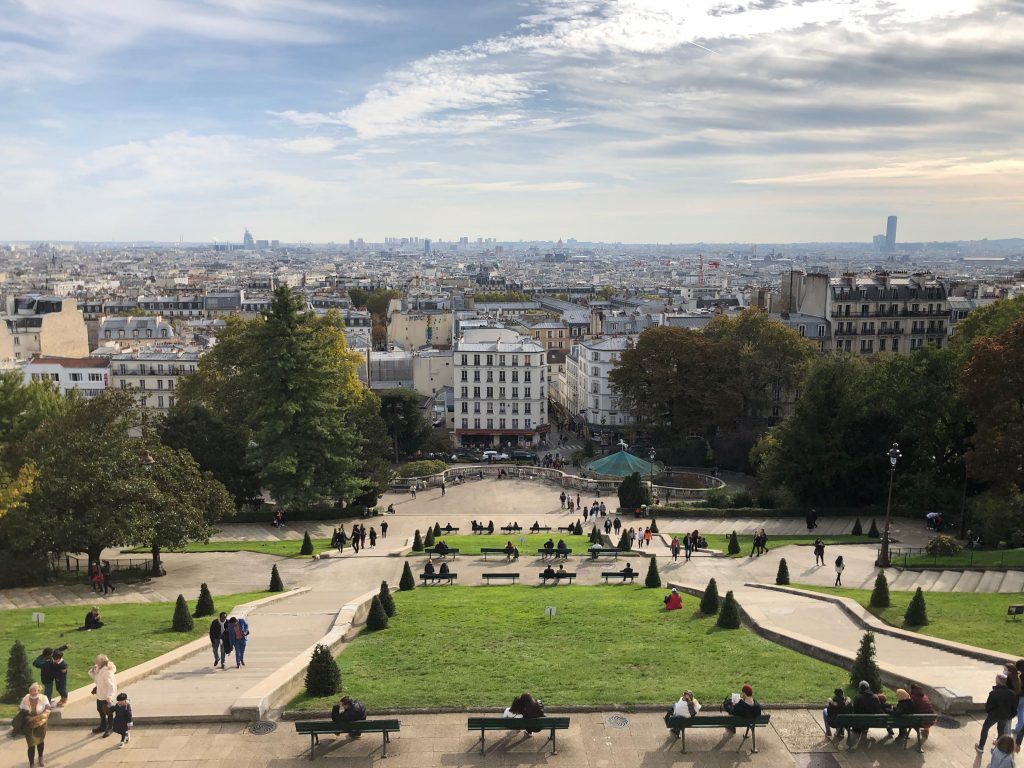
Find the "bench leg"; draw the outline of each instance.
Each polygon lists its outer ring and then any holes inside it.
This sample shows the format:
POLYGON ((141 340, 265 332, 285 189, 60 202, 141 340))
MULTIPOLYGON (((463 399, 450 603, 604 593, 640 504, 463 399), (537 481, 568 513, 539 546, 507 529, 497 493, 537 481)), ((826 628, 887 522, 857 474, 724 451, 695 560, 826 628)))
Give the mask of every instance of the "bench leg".
POLYGON ((922 729, 916 729, 917 739, 917 748, 918 752, 924 753, 923 752, 922 729))
POLYGON ((684 754, 686 751, 686 743, 685 738, 686 729, 681 727, 680 731, 681 745, 681 750, 684 754))
POLYGON ((383 731, 383 748, 382 757, 387 759, 387 746, 390 741, 390 738, 387 730, 383 731))
POLYGON ((480 747, 481 755, 485 755, 485 731, 481 729, 480 736, 480 747))
POLYGON ((317 734, 311 734, 311 744, 309 757, 310 761, 314 759, 314 750, 315 744, 317 740, 317 734))
POLYGON ((557 755, 556 729, 552 728, 551 731, 550 739, 549 739, 552 743, 552 755, 557 755))
POLYGON ((749 730, 751 734, 752 740, 752 748, 751 753, 758 753, 756 742, 756 727, 751 726, 749 730))

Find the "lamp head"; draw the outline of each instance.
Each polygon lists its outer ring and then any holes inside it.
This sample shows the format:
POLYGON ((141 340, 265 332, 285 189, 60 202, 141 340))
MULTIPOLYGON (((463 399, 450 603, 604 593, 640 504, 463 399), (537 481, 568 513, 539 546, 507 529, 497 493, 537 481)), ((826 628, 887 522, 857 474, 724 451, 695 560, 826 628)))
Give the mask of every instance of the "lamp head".
POLYGON ((894 442, 891 447, 887 454, 891 465, 894 469, 898 461, 902 456, 902 454, 897 443, 894 442))

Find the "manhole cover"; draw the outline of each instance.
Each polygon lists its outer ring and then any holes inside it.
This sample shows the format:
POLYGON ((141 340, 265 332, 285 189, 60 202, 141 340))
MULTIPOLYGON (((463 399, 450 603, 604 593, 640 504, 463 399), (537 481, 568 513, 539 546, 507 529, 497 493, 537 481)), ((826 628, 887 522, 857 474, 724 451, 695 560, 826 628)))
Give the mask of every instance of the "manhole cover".
POLYGON ((249 732, 254 735, 265 735, 275 731, 277 727, 277 723, 270 721, 258 721, 249 726, 249 732))
POLYGON ((607 720, 607 725, 611 727, 620 729, 628 727, 630 722, 627 717, 620 715, 610 715, 607 720))
POLYGON ((963 726, 959 721, 954 718, 944 715, 940 715, 937 719, 936 724, 938 727, 946 729, 959 729, 963 726))

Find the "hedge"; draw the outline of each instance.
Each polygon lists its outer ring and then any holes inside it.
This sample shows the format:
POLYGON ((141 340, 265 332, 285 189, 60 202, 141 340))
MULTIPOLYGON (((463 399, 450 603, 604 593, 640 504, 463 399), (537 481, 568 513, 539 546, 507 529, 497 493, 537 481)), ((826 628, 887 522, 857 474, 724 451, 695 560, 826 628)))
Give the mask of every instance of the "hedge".
MULTIPOLYGON (((366 515, 367 509, 361 506, 350 506, 343 509, 331 506, 298 510, 285 510, 285 526, 293 522, 312 521, 326 521, 359 520, 369 516, 379 516, 379 509, 375 507, 370 510, 370 515, 366 515)), ((272 505, 264 505, 259 508, 248 507, 239 511, 232 517, 218 522, 218 526, 229 525, 233 523, 268 523, 272 520, 276 507, 272 505)))
POLYGON ((420 460, 409 462, 399 467, 396 474, 401 478, 418 478, 442 473, 448 468, 448 464, 441 460, 420 460))
MULTIPOLYGON (((766 508, 756 507, 722 508, 702 507, 694 504, 669 506, 661 505, 648 507, 648 517, 687 518, 728 518, 732 517, 769 518, 805 518, 808 510, 804 508, 766 508)), ((870 508, 832 508, 816 507, 820 518, 835 516, 873 515, 877 511, 870 508)), ((895 517, 922 518, 926 512, 918 510, 897 511, 895 508, 892 512, 895 517)), ((633 510, 619 508, 618 513, 624 517, 631 517, 633 510)))

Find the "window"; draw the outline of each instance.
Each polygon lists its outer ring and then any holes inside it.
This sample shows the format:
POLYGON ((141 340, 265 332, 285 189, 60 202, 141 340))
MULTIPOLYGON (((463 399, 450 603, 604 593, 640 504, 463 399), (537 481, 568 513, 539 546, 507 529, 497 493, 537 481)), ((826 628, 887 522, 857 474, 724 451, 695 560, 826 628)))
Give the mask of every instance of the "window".
POLYGON ((524 413, 528 414, 531 413, 531 404, 530 402, 526 402, 523 409, 524 413))
POLYGON ((480 364, 480 355, 478 354, 474 354, 473 359, 473 365, 475 366, 479 366, 480 364))
POLYGON ((519 419, 515 418, 517 419, 512 419, 512 429, 518 429, 519 427, 519 419))
MULTIPOLYGON (((516 383, 519 379, 519 374, 518 370, 512 371, 511 380, 516 383)), ((500 380, 504 382, 504 371, 500 375, 500 380)))
POLYGON ((591 375, 596 377, 600 375, 599 368, 596 366, 592 366, 591 371, 591 375))
MULTIPOLYGON (((527 369, 524 373, 524 382, 531 382, 531 371, 527 369)), ((513 381, 517 381, 516 377, 515 371, 513 374, 513 381)))
POLYGON ((493 419, 489 418, 488 420, 487 418, 486 425, 487 429, 493 429, 493 419))
POLYGON ((157 400, 158 402, 158 407, 163 409, 164 405, 164 397, 162 396, 158 396, 157 400))
POLYGON ((592 361, 597 362, 601 361, 600 360, 600 353, 596 351, 595 351, 593 352, 592 353, 592 361))
POLYGON ((146 389, 146 381, 144 378, 139 380, 139 388, 142 389, 146 389))
POLYGON ((826 326, 818 324, 818 330, 817 334, 819 338, 824 337, 825 327, 826 326))
POLYGON ((798 326, 799 335, 804 338, 806 335, 806 326, 802 324, 798 326))
POLYGON ((78 373, 70 373, 70 380, 73 382, 79 382, 83 380, 82 374, 78 373))
POLYGON ((461 373, 461 381, 465 382, 468 381, 468 372, 464 370, 461 373))
POLYGON ((481 411, 481 407, 479 402, 478 401, 473 403, 473 412, 478 415, 481 411))
POLYGON ((519 360, 518 355, 512 355, 511 358, 511 365, 514 366, 518 366, 519 364, 519 360))
POLYGON ((531 388, 527 386, 524 390, 524 397, 528 399, 531 398, 531 388))
POLYGON ((498 377, 498 381, 500 382, 504 382, 506 380, 506 376, 505 371, 501 370, 503 371, 499 371, 498 377))
POLYGON ((592 383, 591 391, 594 395, 599 393, 599 385, 596 381, 592 383))
POLYGON ((468 403, 466 402, 462 402, 461 405, 461 412, 464 413, 468 413, 468 403))
POLYGON ((465 398, 468 396, 468 387, 464 386, 463 385, 460 389, 460 397, 465 398))
MULTIPOLYGON (((512 397, 514 398, 518 398, 519 387, 512 387, 512 397)), ((504 388, 502 388, 502 397, 504 397, 504 388)))
POLYGON ((467 429, 468 427, 469 420, 467 418, 463 418, 462 420, 461 418, 461 426, 463 429, 467 429))
POLYGON ((503 430, 506 429, 506 419, 502 418, 500 419, 499 420, 499 429, 503 430))
POLYGON ((474 429, 480 429, 481 424, 481 420, 479 418, 475 418, 474 421, 474 429))
POLYGON ((599 408, 599 402, 598 398, 593 398, 593 408, 596 410, 600 409, 599 408))
POLYGON ((493 398, 493 387, 487 387, 486 390, 486 398, 491 399, 489 398, 493 398))
POLYGON ((493 414, 494 410, 494 407, 492 402, 488 401, 486 405, 486 410, 487 414, 493 414))
POLYGON ((504 355, 499 355, 499 365, 501 366, 505 366, 506 364, 506 356, 504 355))
POLYGON ((461 365, 465 367, 468 363, 468 355, 466 354, 462 354, 461 357, 461 365))
POLYGON ((486 382, 491 383, 494 381, 493 376, 493 371, 489 370, 486 373, 486 382))
POLYGON ((493 355, 488 354, 487 356, 486 354, 486 365, 489 366, 493 365, 493 355))
POLYGON ((104 337, 108 339, 111 338, 111 334, 110 330, 106 330, 104 333, 104 337))
POLYGON ((531 429, 532 427, 532 420, 528 418, 524 420, 524 425, 526 429, 531 429))
POLYGON ((478 370, 474 370, 473 373, 473 381, 476 382, 480 382, 481 380, 480 375, 480 371, 478 370))
POLYGON ((879 351, 882 352, 886 351, 886 343, 887 345, 886 339, 883 338, 879 340, 879 351))
POLYGON ((511 411, 514 415, 519 413, 519 406, 518 402, 513 402, 511 405, 511 411))
POLYGON ((157 389, 162 391, 163 387, 163 383, 164 383, 162 379, 158 379, 156 383, 157 385, 157 389))

